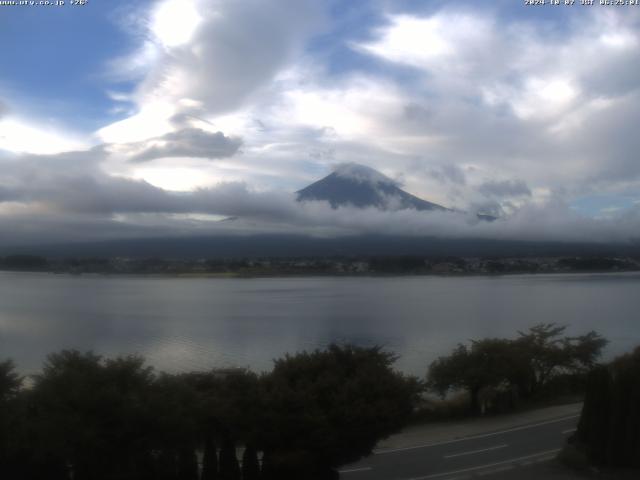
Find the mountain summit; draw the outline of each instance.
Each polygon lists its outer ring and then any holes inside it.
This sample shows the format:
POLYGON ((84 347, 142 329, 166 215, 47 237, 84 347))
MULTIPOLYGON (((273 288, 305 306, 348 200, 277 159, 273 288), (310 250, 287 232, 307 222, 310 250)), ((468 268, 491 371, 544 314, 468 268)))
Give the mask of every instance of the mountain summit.
POLYGON ((349 205, 361 208, 373 207, 383 210, 396 210, 407 209, 439 211, 449 211, 445 207, 419 198, 401 189, 396 182, 376 170, 366 166, 354 163, 341 164, 328 176, 296 192, 298 201, 328 201, 333 208, 349 205))

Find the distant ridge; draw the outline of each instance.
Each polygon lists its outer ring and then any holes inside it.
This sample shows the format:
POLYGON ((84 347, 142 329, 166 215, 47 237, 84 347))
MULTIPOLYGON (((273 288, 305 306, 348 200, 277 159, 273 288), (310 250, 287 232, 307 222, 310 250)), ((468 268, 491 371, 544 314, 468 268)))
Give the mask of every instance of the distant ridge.
POLYGON ((0 255, 28 254, 62 258, 72 257, 191 258, 197 258, 334 257, 397 256, 416 255, 428 257, 442 256, 482 257, 535 256, 631 256, 640 258, 640 243, 610 244, 552 241, 527 241, 472 238, 442 238, 426 236, 376 235, 360 235, 330 238, 321 238, 290 234, 259 234, 255 235, 226 235, 183 237, 160 237, 43 245, 20 245, 0 247, 0 255))
POLYGON ((354 163, 341 164, 330 174, 324 178, 296 192, 298 201, 327 201, 334 208, 351 205, 360 208, 373 207, 382 210, 392 210, 413 209, 421 211, 452 211, 442 206, 419 198, 401 189, 396 182, 374 169, 366 166, 354 163))

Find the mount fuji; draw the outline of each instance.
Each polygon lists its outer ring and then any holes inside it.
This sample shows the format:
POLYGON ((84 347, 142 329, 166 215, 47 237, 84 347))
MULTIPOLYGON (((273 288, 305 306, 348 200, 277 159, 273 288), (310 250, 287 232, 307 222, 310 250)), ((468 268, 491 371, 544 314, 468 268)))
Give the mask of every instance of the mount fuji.
POLYGON ((374 169, 355 163, 341 164, 330 174, 324 178, 296 192, 298 201, 327 201, 334 208, 349 205, 360 208, 374 207, 381 210, 392 210, 413 209, 421 211, 454 211, 438 204, 427 201, 413 195, 401 189, 398 183, 374 169))

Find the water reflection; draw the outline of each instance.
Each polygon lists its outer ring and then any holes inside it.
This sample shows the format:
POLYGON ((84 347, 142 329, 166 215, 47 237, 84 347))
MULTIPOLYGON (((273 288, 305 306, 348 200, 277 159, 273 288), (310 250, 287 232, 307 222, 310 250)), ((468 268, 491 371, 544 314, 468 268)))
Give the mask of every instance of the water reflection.
POLYGON ((184 279, 153 277, 81 276, 11 273, 0 273, 0 357, 13 357, 24 372, 37 371, 47 353, 64 348, 91 349, 106 355, 141 353, 156 367, 172 371, 243 365, 258 370, 270 369, 272 360, 287 352, 321 347, 335 340, 363 345, 381 344, 402 355, 397 366, 410 373, 423 374, 430 360, 449 351, 459 341, 490 336, 512 336, 536 323, 554 321, 569 325, 569 335, 596 329, 612 342, 606 353, 614 355, 640 343, 640 325, 637 320, 640 285, 639 274, 507 276, 503 277, 456 277, 209 279, 184 279))

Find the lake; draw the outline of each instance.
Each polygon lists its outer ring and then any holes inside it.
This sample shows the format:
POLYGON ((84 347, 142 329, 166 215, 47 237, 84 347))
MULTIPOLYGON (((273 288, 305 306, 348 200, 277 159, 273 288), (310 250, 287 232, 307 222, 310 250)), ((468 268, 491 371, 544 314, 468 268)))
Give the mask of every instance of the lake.
POLYGON ((159 369, 175 372, 216 367, 242 366, 260 371, 269 369, 273 359, 289 352, 319 348, 337 340, 366 346, 381 344, 401 355, 396 365, 405 372, 423 375, 430 361, 450 351, 458 342, 491 336, 514 337, 519 331, 541 322, 555 322, 568 325, 567 334, 581 334, 594 329, 611 341, 605 352, 608 358, 640 344, 640 273, 610 274, 572 274, 451 277, 425 276, 389 277, 325 277, 240 279, 70 275, 0 272, 0 358, 12 357, 23 374, 38 371, 47 354, 68 347, 109 355, 139 353, 159 369))

